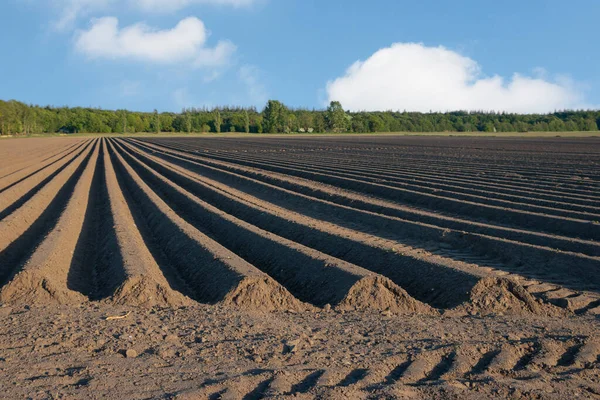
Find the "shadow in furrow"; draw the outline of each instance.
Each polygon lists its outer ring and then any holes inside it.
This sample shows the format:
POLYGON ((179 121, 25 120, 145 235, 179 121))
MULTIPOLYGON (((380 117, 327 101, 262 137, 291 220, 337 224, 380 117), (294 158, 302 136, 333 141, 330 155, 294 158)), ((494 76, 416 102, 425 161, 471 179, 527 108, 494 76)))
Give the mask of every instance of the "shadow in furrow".
POLYGON ((116 233, 114 229, 114 219, 111 212, 105 173, 104 155, 105 147, 101 146, 95 172, 93 177, 87 209, 81 234, 78 240, 68 276, 67 284, 69 289, 79 292, 93 300, 99 300, 110 297, 114 291, 125 281, 126 277, 123 268, 123 259, 119 250, 116 233))
POLYGON ((239 282, 240 278, 237 274, 224 268, 220 269, 220 276, 200 273, 196 268, 205 264, 214 263, 213 255, 206 251, 181 231, 179 227, 152 202, 126 170, 113 151, 109 151, 110 157, 115 170, 117 180, 135 223, 145 245, 158 265, 171 288, 199 302, 212 304, 221 301, 235 286, 239 282), (215 281, 210 293, 203 289, 208 285, 201 284, 200 279, 207 281, 215 281), (175 239, 179 245, 187 250, 183 252, 170 245, 175 239))
POLYGON ((568 348, 558 361, 556 365, 564 367, 569 366, 575 361, 575 357, 576 355, 580 350, 583 346, 583 344, 578 344, 568 348))
MULTIPOLYGON (((217 189, 198 182, 168 169, 142 154, 134 154, 137 158, 172 182, 213 206, 233 216, 269 232, 332 256, 388 277, 415 298, 438 308, 453 308, 469 299, 469 294, 480 278, 458 270, 402 256, 385 249, 370 245, 338 235, 334 235, 296 222, 287 218, 266 212, 258 208, 250 206, 239 199, 224 195, 217 189)), ((131 156, 130 149, 126 148, 122 151, 127 158, 131 156)), ((146 181, 150 183, 149 176, 146 181)))
POLYGON ((456 354, 457 353, 453 352, 443 358, 439 364, 435 366, 428 376, 423 381, 434 381, 438 380, 445 374, 449 371, 456 358, 456 354))
POLYGON ((337 268, 323 268, 325 262, 289 247, 277 238, 269 237, 222 216, 217 212, 195 202, 165 183, 135 162, 127 152, 119 148, 119 152, 150 188, 182 218, 197 229, 272 277, 286 288, 298 299, 319 306, 339 304, 357 280, 351 273, 337 268), (336 291, 324 289, 322 285, 330 288, 331 282, 336 282, 336 291), (304 268, 294 268, 300 264, 304 268))

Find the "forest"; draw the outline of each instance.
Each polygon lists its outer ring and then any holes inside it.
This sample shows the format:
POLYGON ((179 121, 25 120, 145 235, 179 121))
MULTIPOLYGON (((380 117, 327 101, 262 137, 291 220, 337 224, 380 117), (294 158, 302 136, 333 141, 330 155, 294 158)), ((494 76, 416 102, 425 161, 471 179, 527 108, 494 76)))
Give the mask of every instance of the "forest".
POLYGON ((95 108, 39 106, 27 104, 13 100, 5 101, 0 100, 0 135, 25 135, 51 133, 136 133, 140 132, 207 133, 245 132, 250 133, 310 133, 331 132, 335 133, 416 132, 546 132, 597 131, 600 124, 600 111, 583 110, 577 111, 561 111, 545 114, 516 114, 508 113, 461 111, 442 113, 433 112, 427 113, 390 111, 372 112, 355 112, 345 111, 339 102, 333 102, 324 110, 314 110, 289 108, 279 101, 269 100, 264 109, 260 111, 255 108, 225 107, 210 109, 187 108, 178 113, 170 112, 137 112, 125 110, 107 110, 95 108))

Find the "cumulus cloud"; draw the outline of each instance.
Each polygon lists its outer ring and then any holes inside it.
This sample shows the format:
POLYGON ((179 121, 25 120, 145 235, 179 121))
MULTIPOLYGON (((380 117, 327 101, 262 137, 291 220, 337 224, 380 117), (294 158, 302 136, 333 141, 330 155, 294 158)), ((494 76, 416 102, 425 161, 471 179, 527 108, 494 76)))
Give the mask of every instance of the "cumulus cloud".
POLYGON ((220 41, 214 48, 206 47, 208 32, 203 22, 194 16, 181 21, 172 29, 160 30, 154 29, 142 23, 120 28, 118 19, 112 16, 93 20, 89 30, 79 32, 76 36, 75 47, 77 51, 93 59, 128 59, 163 64, 178 64, 185 63, 192 67, 219 67, 227 64, 236 49, 235 45, 228 41, 220 41))
POLYGON ((229 6, 237 7, 248 6, 256 2, 256 0, 131 0, 129 1, 142 10, 150 12, 171 12, 183 9, 193 4, 206 5, 229 6))
POLYGON ((126 0, 122 1, 114 0, 51 0, 53 5, 59 12, 59 18, 52 23, 57 30, 66 30, 71 29, 78 18, 86 16, 98 11, 111 10, 116 6, 122 7, 125 4, 132 8, 145 12, 161 13, 178 11, 192 5, 201 5, 224 6, 238 7, 249 6, 257 2, 259 0, 126 0))
POLYGON ((345 108, 352 110, 402 110, 428 112, 433 111, 472 110, 501 111, 525 113, 551 112, 558 109, 585 108, 584 96, 574 83, 565 78, 550 80, 539 70, 537 76, 527 76, 515 73, 509 80, 497 75, 489 77, 483 75, 479 64, 474 60, 442 47, 430 47, 416 43, 396 43, 390 47, 379 50, 365 61, 357 61, 346 71, 345 75, 329 82, 326 88, 328 99, 340 101, 345 108))
POLYGON ((54 0, 54 5, 61 10, 59 18, 54 21, 53 25, 55 29, 63 31, 71 28, 78 17, 86 15, 92 12, 107 9, 115 0, 54 0))

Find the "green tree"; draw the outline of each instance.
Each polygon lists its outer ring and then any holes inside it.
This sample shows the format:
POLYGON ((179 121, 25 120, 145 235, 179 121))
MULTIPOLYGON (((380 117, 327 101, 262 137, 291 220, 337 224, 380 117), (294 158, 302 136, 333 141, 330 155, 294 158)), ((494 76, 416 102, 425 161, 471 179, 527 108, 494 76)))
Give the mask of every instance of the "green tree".
POLYGON ((278 133, 285 132, 287 125, 287 115, 288 111, 286 107, 280 102, 275 100, 269 100, 263 112, 263 128, 264 132, 269 133, 278 133))
POLYGON ((153 131, 158 134, 159 133, 161 132, 160 117, 158 111, 155 109, 153 112, 152 127, 153 131))
POLYGON ((326 116, 327 129, 332 132, 346 132, 348 128, 348 121, 347 116, 340 102, 336 101, 332 101, 327 109, 326 116))
POLYGON ((250 120, 248 110, 244 110, 244 123, 245 133, 250 133, 250 120))
POLYGON ((313 119, 314 126, 315 132, 321 133, 326 131, 326 121, 324 116, 322 112, 316 112, 313 119))
POLYGON ((596 120, 595 120, 592 118, 588 118, 587 120, 586 118, 585 129, 587 131, 598 131, 598 126, 596 120))
POLYGON ((116 113, 120 121, 120 132, 123 133, 127 133, 128 121, 128 114, 127 110, 117 110, 117 112, 116 113))
POLYGON ((560 132, 565 131, 565 125, 563 121, 557 118, 554 118, 549 122, 548 126, 549 130, 555 132, 560 132))
POLYGON ((385 125, 383 121, 379 116, 380 115, 372 114, 368 116, 368 122, 369 132, 384 132, 385 130, 385 125))
POLYGON ((578 131, 578 128, 577 123, 572 120, 570 120, 565 123, 565 130, 568 131, 578 131))
POLYGON ((217 133, 221 133, 222 121, 222 119, 220 111, 217 109, 214 114, 214 118, 215 132, 217 133))
POLYGON ((185 115, 185 126, 187 134, 192 132, 192 120, 191 116, 189 112, 186 112, 185 115))
POLYGON ((174 131, 173 122, 173 117, 169 114, 164 113, 160 115, 160 127, 162 132, 172 132, 174 131))

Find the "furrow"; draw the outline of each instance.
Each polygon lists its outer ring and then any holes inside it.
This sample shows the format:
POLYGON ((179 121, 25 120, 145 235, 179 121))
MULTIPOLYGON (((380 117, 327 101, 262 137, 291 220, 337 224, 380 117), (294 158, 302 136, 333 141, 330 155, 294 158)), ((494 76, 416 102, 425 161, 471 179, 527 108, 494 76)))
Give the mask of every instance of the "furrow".
POLYGON ((85 153, 81 154, 33 197, 0 222, 0 285, 2 285, 18 271, 27 256, 31 254, 47 234, 55 226, 83 171, 92 153, 89 148, 85 153))
POLYGON ((19 183, 0 193, 0 220, 11 214, 13 211, 17 209, 31 198, 43 187, 65 168, 70 163, 90 147, 92 142, 87 142, 86 144, 79 147, 75 150, 59 160, 57 160, 54 168, 45 168, 41 170, 35 175, 19 183))
POLYGON ((371 173, 363 170, 355 172, 347 167, 340 167, 334 168, 318 160, 291 161, 278 159, 252 158, 246 156, 226 157, 211 155, 207 157, 252 167, 257 167, 277 172, 286 172, 281 168, 308 173, 326 174, 375 184, 384 183, 387 187, 410 190, 416 193, 429 194, 458 200, 462 200, 512 209, 585 220, 598 220, 600 208, 591 206, 580 206, 570 203, 551 201, 525 196, 511 196, 504 193, 497 193, 475 189, 470 189, 446 183, 441 184, 426 180, 410 180, 377 173, 371 173))
POLYGON ((146 183, 185 220, 268 274, 287 288, 298 298, 318 306, 329 304, 340 307, 368 307, 415 312, 431 312, 427 307, 417 302, 386 278, 354 265, 324 254, 263 230, 236 218, 203 201, 148 167, 131 156, 124 153, 135 170, 146 183), (371 302, 363 301, 362 296, 366 293, 372 296, 371 302))
POLYGON ((113 293, 125 280, 123 265, 123 259, 118 244, 115 228, 116 224, 112 214, 106 179, 105 154, 105 146, 104 141, 100 139, 99 153, 97 164, 91 184, 86 213, 81 232, 74 250, 73 258, 71 262, 67 283, 70 290, 78 292, 90 299, 96 301, 109 298, 113 293))
POLYGON ((171 265, 167 274, 172 277, 173 286, 198 301, 209 303, 219 302, 243 307, 267 310, 284 309, 300 309, 305 308, 284 289, 266 275, 187 223, 151 189, 113 147, 111 152, 121 185, 136 216, 138 228, 142 227, 142 233, 146 242, 153 250, 153 254, 162 253, 171 265), (143 232, 145 226, 148 232, 143 232))
MULTIPOLYGON (((429 181, 433 183, 451 184, 481 192, 484 188, 486 193, 490 192, 496 195, 510 195, 514 197, 531 196, 531 194, 539 191, 534 199, 539 200, 543 199, 552 202, 571 204, 577 204, 581 206, 600 206, 600 201, 585 197, 579 198, 567 193, 560 193, 556 190, 548 190, 538 189, 534 186, 530 186, 522 181, 520 186, 505 184, 494 184, 492 179, 480 179, 479 176, 486 176, 486 172, 481 170, 472 175, 461 175, 453 174, 447 169, 437 169, 428 164, 419 165, 413 162, 408 168, 397 164, 390 165, 359 158, 360 161, 347 157, 333 157, 329 155, 319 154, 315 157, 305 152, 294 157, 286 156, 287 160, 297 160, 319 162, 319 165, 330 166, 359 173, 374 173, 378 177, 386 178, 390 177, 408 182, 416 182, 429 181)), ((281 161, 280 157, 268 157, 272 161, 281 161)), ((262 160, 264 155, 254 158, 258 161, 262 160)), ((194 152, 193 147, 189 151, 194 152)))
POLYGON ((82 302, 82 297, 75 292, 68 289, 68 282, 69 266, 72 261, 77 239, 81 232, 87 207, 90 189, 98 155, 98 145, 94 144, 91 156, 86 163, 85 168, 75 184, 74 188, 60 217, 53 228, 29 257, 21 269, 8 284, 4 286, 0 292, 0 301, 10 303, 19 302, 47 304, 53 302, 64 304, 78 304, 82 302))
POLYGON ((441 308, 451 308, 470 300, 470 295, 475 286, 484 278, 491 275, 483 272, 475 273, 476 268, 462 270, 423 260, 417 252, 410 250, 398 243, 336 226, 276 207, 271 204, 237 191, 147 154, 141 154, 125 146, 128 153, 133 151, 137 159, 161 174, 167 179, 221 210, 258 227, 324 253, 386 276, 403 288, 413 297, 441 308))
POLYGON ((47 159, 50 161, 40 167, 40 164, 44 164, 45 160, 41 160, 30 167, 22 170, 9 177, 0 179, 0 194, 2 194, 6 191, 36 175, 55 164, 60 162, 69 156, 86 147, 91 141, 83 141, 83 142, 70 146, 65 150, 47 159))
MULTIPOLYGON (((514 264, 513 272, 534 278, 546 271, 562 271, 570 280, 561 282, 577 290, 587 290, 591 284, 598 286, 595 278, 599 263, 596 259, 573 253, 558 252, 548 248, 462 231, 455 231, 417 222, 407 221, 373 212, 365 211, 319 199, 284 188, 285 182, 278 185, 268 183, 228 171, 223 171, 188 160, 159 153, 154 155, 180 166, 274 204, 312 217, 356 230, 377 232, 378 236, 403 242, 402 237, 398 237, 399 232, 406 238, 423 242, 447 243, 453 247, 462 248, 472 253, 492 255, 503 260, 503 264, 497 267, 502 269, 505 265, 514 264)), ((346 199, 348 204, 355 205, 353 201, 346 199)), ((310 187, 306 187, 306 191, 310 193, 310 187)))
MULTIPOLYGON (((495 175, 489 170, 488 165, 482 166, 476 169, 469 164, 458 164, 454 161, 443 165, 443 167, 436 168, 436 164, 432 160, 424 161, 422 159, 407 157, 402 157, 402 161, 409 164, 413 168, 418 168, 426 170, 432 170, 432 168, 437 171, 451 172, 456 175, 458 173, 462 176, 470 178, 474 175, 486 174, 486 182, 497 182, 516 183, 515 178, 518 178, 518 183, 532 188, 533 189, 539 187, 540 177, 532 180, 525 179, 519 174, 507 174, 502 170, 502 180, 494 179, 495 175), (471 175, 463 174, 462 171, 474 171, 471 175)), ((152 142, 174 150, 187 150, 187 152, 196 154, 203 153, 207 156, 224 155, 231 153, 240 153, 240 151, 231 151, 227 150, 219 151, 214 151, 211 146, 202 148, 197 144, 190 146, 181 145, 178 141, 170 140, 157 140, 147 139, 148 142, 152 142), (170 144, 175 142, 175 146, 170 144)), ((553 181, 549 181, 547 185, 542 185, 543 188, 552 189, 551 192, 557 191, 559 187, 565 190, 567 194, 580 193, 584 196, 589 195, 594 195, 596 191, 590 190, 584 191, 580 190, 581 184, 560 183, 557 187, 557 183, 553 181)), ((348 159, 369 160, 372 153, 368 153, 352 157, 351 154, 345 153, 344 157, 348 159)), ((389 164, 394 165, 398 160, 393 158, 389 160, 389 164)), ((276 153, 288 155, 288 151, 284 150, 276 153)), ((382 154, 378 154, 377 160, 383 159, 382 154)), ((318 155, 321 157, 327 157, 327 153, 318 155)), ((591 198, 598 199, 598 195, 591 198)))
POLYGON ((277 166, 270 166, 263 163, 250 163, 237 160, 233 164, 237 164, 290 175, 352 190, 363 193, 430 210, 444 209, 462 215, 477 213, 486 219, 501 224, 533 229, 587 239, 592 239, 600 236, 600 226, 592 223, 595 219, 593 215, 569 213, 564 216, 543 213, 539 210, 531 211, 527 209, 519 210, 512 205, 508 207, 490 203, 488 199, 481 197, 477 200, 486 202, 484 203, 470 200, 464 195, 462 199, 450 197, 450 193, 443 193, 437 194, 402 188, 379 183, 371 182, 356 178, 345 177, 339 173, 332 174, 324 172, 304 170, 300 168, 289 168, 277 166))
MULTIPOLYGON (((27 148, 26 150, 18 147, 15 149, 10 150, 6 148, 6 154, 0 155, 7 165, 0 168, 0 174, 5 174, 0 177, 0 181, 4 182, 6 178, 19 173, 26 169, 32 169, 39 168, 39 164, 44 162, 80 144, 81 143, 78 139, 73 145, 66 145, 62 144, 59 146, 49 146, 45 143, 41 149, 37 150, 34 148, 27 148), (21 150, 24 154, 19 157, 23 160, 14 159, 14 153, 21 150), (47 153, 53 153, 49 156, 47 153)), ((10 178, 10 180, 14 180, 14 178, 10 178)), ((35 147, 35 145, 31 145, 30 146, 35 147)), ((57 145, 59 142, 55 142, 57 145)))
POLYGON ((272 192, 272 188, 284 188, 290 191, 332 202, 381 214, 457 230, 484 234, 490 236, 497 236, 511 240, 560 249, 565 251, 580 252, 593 256, 600 255, 600 246, 597 242, 580 240, 537 232, 528 231, 440 215, 439 210, 435 213, 427 212, 401 206, 395 203, 363 196, 355 193, 301 179, 280 174, 222 164, 205 164, 196 157, 190 157, 176 153, 172 153, 161 148, 149 147, 140 144, 146 151, 155 152, 160 156, 179 163, 186 163, 204 174, 208 174, 222 180, 226 179, 230 185, 238 184, 240 180, 253 183, 257 191, 267 191, 272 192), (260 189, 262 183, 265 189, 260 189))
POLYGON ((111 301, 118 304, 125 304, 149 306, 179 306, 187 303, 187 299, 178 293, 172 290, 153 256, 146 246, 125 199, 117 178, 112 160, 108 150, 106 139, 103 139, 105 177, 107 190, 117 243, 117 251, 112 252, 110 262, 120 263, 120 269, 108 285, 111 289, 111 301))

